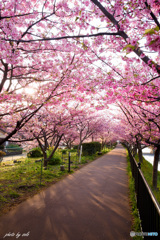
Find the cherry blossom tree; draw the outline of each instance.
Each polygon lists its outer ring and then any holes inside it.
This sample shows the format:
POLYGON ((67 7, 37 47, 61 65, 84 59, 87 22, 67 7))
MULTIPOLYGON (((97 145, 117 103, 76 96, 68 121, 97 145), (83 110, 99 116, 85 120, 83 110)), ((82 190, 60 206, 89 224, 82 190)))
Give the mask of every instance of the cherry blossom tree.
MULTIPOLYGON (((81 73, 80 69, 82 68, 84 63, 86 64, 86 59, 80 61, 82 54, 68 53, 65 56, 63 53, 63 61, 60 57, 60 55, 56 58, 51 59, 47 54, 51 61, 47 60, 48 65, 44 68, 46 73, 45 76, 42 70, 41 72, 41 68, 37 68, 36 78, 34 73, 33 79, 39 78, 40 81, 35 83, 32 82, 32 88, 25 85, 23 89, 18 93, 18 89, 16 88, 9 92, 4 87, 2 91, 0 104, 1 112, 0 116, 1 118, 1 123, 4 128, 7 128, 6 120, 6 116, 10 116, 18 121, 12 121, 12 129, 8 127, 8 134, 5 139, 1 139, 1 144, 5 141, 9 139, 31 119, 43 106, 48 104, 51 99, 54 98, 54 104, 57 104, 62 101, 64 93, 68 97, 73 98, 77 98, 81 101, 84 101, 83 93, 79 96, 81 92, 85 90, 83 86, 84 84, 84 79, 88 79, 89 82, 91 81, 87 72, 81 73), (33 94, 27 94, 27 91, 31 91, 33 87, 35 92, 30 92, 33 94), (81 79, 81 84, 78 85, 78 83, 81 79), (76 92, 79 91, 79 93, 76 92)), ((44 67, 38 61, 38 63, 42 68, 44 67)), ((86 88, 89 83, 86 81, 86 88)), ((41 60, 44 61, 44 59, 41 60)))
MULTIPOLYGON (((67 101, 89 102, 88 108, 95 107, 96 111, 107 108, 108 104, 117 103, 125 117, 119 119, 111 126, 116 136, 138 147, 141 160, 141 143, 151 144, 156 148, 155 157, 154 176, 156 176, 157 157, 159 150, 159 120, 160 90, 159 86, 160 66, 159 54, 160 50, 160 25, 159 21, 160 7, 159 2, 155 0, 128 0, 122 1, 116 0, 110 1, 86 0, 80 1, 76 0, 68 1, 60 0, 32 1, 2 0, 0 4, 0 102, 0 120, 1 126, 8 129, 8 134, 6 138, 0 141, 0 144, 11 138, 18 132, 25 128, 25 125, 32 123, 33 116, 35 123, 39 111, 46 113, 47 106, 54 105, 57 109, 62 102, 67 107, 67 101), (35 87, 35 93, 33 97, 25 93, 35 87)), ((90 111, 84 110, 76 116, 71 114, 72 120, 71 128, 79 132, 79 144, 97 133, 102 126, 90 111)), ((39 139, 44 139, 44 127, 39 139)), ((64 137, 69 138, 68 131, 64 137)), ((74 136, 70 136, 70 143, 74 136)), ((157 180, 153 180, 154 187, 157 180)))
POLYGON ((131 106, 125 105, 127 104, 120 105, 121 108, 126 118, 125 123, 127 127, 127 131, 130 131, 130 135, 132 135, 131 142, 127 141, 131 144, 133 144, 133 140, 136 145, 138 149, 139 158, 140 162, 142 158, 141 146, 141 142, 143 144, 147 144, 154 147, 155 149, 154 159, 153 170, 153 174, 152 183, 154 188, 157 188, 158 166, 159 157, 160 145, 160 135, 159 116, 160 116, 159 112, 159 108, 154 105, 154 109, 150 102, 147 106, 143 104, 140 108, 140 106, 135 104, 131 106))
POLYGON ((28 123, 18 132, 17 137, 16 134, 12 140, 13 141, 20 142, 24 142, 31 141, 36 145, 38 144, 42 151, 44 160, 44 166, 46 167, 48 162, 53 156, 58 147, 67 128, 70 123, 70 120, 68 112, 62 107, 58 109, 52 105, 48 105, 40 109, 28 123), (53 147, 53 149, 48 156, 47 151, 50 147, 53 147))
POLYGON ((65 133, 65 135, 63 137, 63 142, 68 149, 71 149, 75 142, 76 142, 78 138, 78 134, 72 127, 72 131, 68 132, 70 133, 65 133))
POLYGON ((13 45, 26 46, 27 43, 33 43, 34 49, 41 47, 38 43, 44 44, 44 42, 53 41, 58 41, 63 42, 66 47, 69 41, 80 44, 86 51, 88 47, 97 48, 98 53, 102 53, 108 49, 114 52, 126 51, 129 52, 133 51, 142 61, 159 74, 159 63, 157 58, 157 63, 144 53, 140 40, 143 38, 146 42, 144 47, 148 50, 159 52, 159 30, 160 26, 159 21, 159 4, 156 0, 136 1, 123 1, 123 3, 117 0, 110 2, 94 0, 74 1, 67 2, 62 0, 58 1, 49 0, 44 2, 42 1, 29 3, 25 0, 23 5, 20 3, 16 4, 16 1, 2 1, 1 8, 1 20, 3 24, 3 31, 2 40, 7 44, 11 42, 13 45), (22 33, 22 27, 18 26, 23 23, 25 29, 22 33), (15 26, 15 22, 19 29, 15 28, 13 33, 12 27, 15 26), (9 26, 7 19, 11 20, 9 26), (44 28, 49 30, 44 32, 44 28))

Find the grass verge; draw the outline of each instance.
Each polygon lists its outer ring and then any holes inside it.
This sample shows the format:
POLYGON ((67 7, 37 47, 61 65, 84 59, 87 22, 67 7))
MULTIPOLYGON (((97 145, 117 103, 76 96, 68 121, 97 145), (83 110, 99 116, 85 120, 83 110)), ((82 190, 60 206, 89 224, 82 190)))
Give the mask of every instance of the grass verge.
MULTIPOLYGON (((157 187, 157 190, 153 188, 152 182, 152 178, 153 168, 152 164, 150 163, 143 157, 143 163, 141 165, 141 169, 145 178, 153 193, 159 204, 160 204, 160 171, 158 171, 157 187)), ((136 154, 135 158, 138 163, 139 161, 138 156, 136 154)))
MULTIPOLYGON (((134 180, 132 176, 131 167, 129 159, 128 151, 127 153, 127 171, 129 179, 129 195, 131 208, 132 220, 132 228, 131 230, 135 232, 141 232, 141 222, 139 216, 139 211, 138 213, 136 198, 135 193, 135 189, 134 180)), ((140 236, 136 236, 132 238, 135 240, 140 240, 144 239, 140 236)))

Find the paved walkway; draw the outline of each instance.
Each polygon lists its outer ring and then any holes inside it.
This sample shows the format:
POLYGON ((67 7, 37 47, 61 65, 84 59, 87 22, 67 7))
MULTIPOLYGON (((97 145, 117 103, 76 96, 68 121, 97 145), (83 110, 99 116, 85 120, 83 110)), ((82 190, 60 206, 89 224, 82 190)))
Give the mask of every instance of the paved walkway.
POLYGON ((27 154, 26 153, 22 153, 24 154, 10 156, 4 156, 2 162, 4 162, 16 160, 23 158, 26 158, 27 154))
POLYGON ((52 186, 24 202, 17 207, 8 214, 0 218, 0 239, 46 240, 130 240, 131 216, 128 197, 128 180, 126 170, 125 150, 120 145, 118 147, 106 155, 101 157, 97 160, 89 164, 78 171, 52 186))

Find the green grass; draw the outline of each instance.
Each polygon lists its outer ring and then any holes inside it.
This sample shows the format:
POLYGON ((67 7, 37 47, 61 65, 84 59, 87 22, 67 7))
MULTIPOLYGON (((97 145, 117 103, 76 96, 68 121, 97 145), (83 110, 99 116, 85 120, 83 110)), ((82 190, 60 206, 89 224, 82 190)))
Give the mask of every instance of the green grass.
MULTIPOLYGON (((141 232, 141 222, 139 217, 139 213, 138 212, 136 199, 135 192, 134 180, 132 176, 131 167, 128 154, 127 152, 127 171, 129 178, 129 195, 131 208, 132 214, 132 231, 137 232, 141 232)), ((137 240, 141 240, 144 239, 140 236, 136 236, 131 239, 137 240)))
MULTIPOLYGON (((160 205, 160 171, 158 171, 157 189, 157 190, 154 189, 152 183, 152 177, 153 167, 151 163, 150 164, 147 160, 146 161, 144 157, 143 159, 143 163, 141 165, 141 169, 145 178, 153 193, 160 205)), ((138 158, 137 154, 135 158, 137 162, 139 161, 138 158)))
POLYGON ((17 191, 9 190, 9 197, 12 198, 18 198, 20 195, 17 191))
MULTIPOLYGON (((43 189, 54 183, 58 181, 67 175, 72 173, 76 170, 80 168, 85 164, 90 162, 100 157, 96 154, 92 156, 82 156, 81 162, 80 164, 76 152, 71 152, 71 159, 72 163, 70 167, 70 173, 68 173, 68 151, 67 154, 63 155, 63 159, 60 165, 52 165, 48 165, 47 169, 41 168, 41 162, 34 162, 42 158, 31 158, 21 159, 22 162, 18 164, 14 164, 14 166, 6 166, 3 164, 1 164, 0 169, 0 210, 1 214, 2 214, 8 211, 12 205, 18 204, 20 202, 37 193, 43 189), (65 171, 60 171, 60 167, 63 163, 65 171), (42 175, 40 174, 42 170, 42 175)), ((103 154, 110 151, 110 149, 106 149, 103 154)), ((13 164, 13 161, 10 161, 10 164, 13 164)))
MULTIPOLYGON (((141 232, 139 215, 138 212, 136 201, 135 193, 134 180, 132 176, 131 168, 129 159, 128 152, 127 153, 127 164, 128 162, 127 170, 129 177, 129 183, 130 199, 132 211, 133 221, 132 227, 132 231, 137 232, 141 232)), ((144 176, 152 191, 154 195, 159 203, 160 205, 160 172, 158 172, 158 185, 157 183, 158 190, 155 190, 152 185, 152 176, 153 166, 148 161, 143 158, 143 162, 141 165, 141 169, 144 176)), ((142 237, 138 236, 132 238, 138 240, 144 239, 142 237)), ((135 158, 138 163, 139 161, 137 154, 135 158)))

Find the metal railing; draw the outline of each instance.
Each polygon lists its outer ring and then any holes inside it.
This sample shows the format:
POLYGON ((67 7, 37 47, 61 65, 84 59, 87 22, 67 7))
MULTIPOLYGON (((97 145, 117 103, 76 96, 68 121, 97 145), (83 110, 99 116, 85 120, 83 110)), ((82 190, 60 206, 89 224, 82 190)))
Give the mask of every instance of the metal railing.
POLYGON ((144 176, 140 168, 140 164, 136 162, 136 161, 129 150, 129 154, 132 172, 132 175, 134 179, 135 183, 135 188, 137 201, 137 205, 139 212, 143 233, 148 233, 148 236, 144 236, 144 240, 160 239, 160 206, 150 188, 144 177, 144 176), (159 233, 157 234, 154 237, 154 233, 159 233))
POLYGON ((7 154, 4 156, 11 156, 18 155, 22 154, 23 150, 23 148, 19 147, 11 147, 13 148, 3 147, 5 148, 1 150, 3 151, 7 154))

